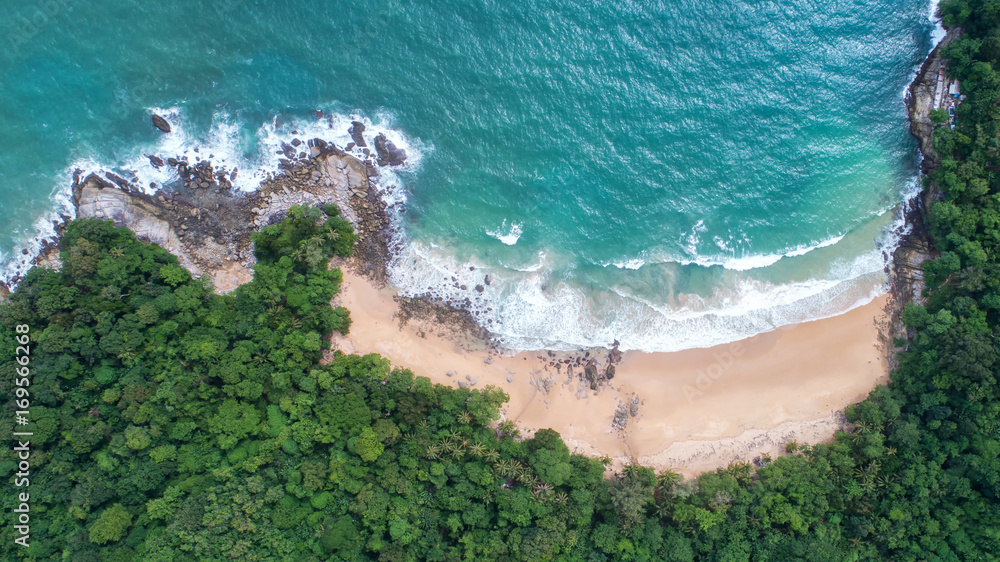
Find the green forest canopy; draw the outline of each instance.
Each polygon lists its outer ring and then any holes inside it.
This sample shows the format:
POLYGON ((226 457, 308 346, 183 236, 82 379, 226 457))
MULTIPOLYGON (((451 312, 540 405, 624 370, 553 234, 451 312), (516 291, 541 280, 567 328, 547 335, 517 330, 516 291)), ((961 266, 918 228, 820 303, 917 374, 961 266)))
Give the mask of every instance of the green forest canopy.
MULTIPOLYGON (((944 162, 930 179, 941 197, 928 210, 929 228, 941 256, 926 265, 928 289, 924 306, 908 305, 903 316, 911 336, 889 383, 846 412, 856 428, 824 446, 790 447, 792 454, 757 467, 741 462, 685 483, 675 474, 632 465, 608 482, 602 462, 571 453, 556 433, 546 429, 523 441, 509 421, 494 426, 506 396, 499 389, 451 389, 391 366, 378 355, 357 356, 328 351, 328 334, 349 330, 349 313, 329 305, 341 281, 341 272, 325 268, 332 255, 349 255, 355 236, 334 207, 291 209, 286 220, 255 235, 257 262, 253 282, 221 297, 202 279, 193 279, 165 249, 135 241, 131 232, 91 219, 73 221, 60 242, 63 270, 34 269, 0 308, 0 382, 4 420, 15 420, 17 325, 30 326, 30 414, 31 448, 31 547, 15 545, 16 456, 10 447, 0 455, 0 470, 8 479, 2 540, 3 560, 61 558, 74 561, 299 560, 953 560, 994 559, 1000 545, 1000 405, 996 335, 1000 318, 1000 198, 998 118, 1000 106, 1000 1, 952 0, 941 7, 946 25, 963 27, 966 33, 944 51, 968 98, 959 108, 957 129, 937 128, 934 142, 944 162)), ((15 443, 10 422, 0 426, 7 443, 15 443)))

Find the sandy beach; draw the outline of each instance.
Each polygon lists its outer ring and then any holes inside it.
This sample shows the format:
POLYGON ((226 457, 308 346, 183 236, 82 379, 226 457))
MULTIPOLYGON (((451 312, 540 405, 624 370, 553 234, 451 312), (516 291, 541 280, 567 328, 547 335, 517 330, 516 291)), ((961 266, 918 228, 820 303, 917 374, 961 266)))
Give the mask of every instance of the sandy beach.
POLYGON ((795 325, 722 346, 669 353, 626 352, 608 386, 595 394, 586 383, 553 368, 546 352, 524 352, 504 357, 488 351, 470 352, 460 348, 438 327, 412 322, 401 329, 391 289, 379 289, 344 267, 344 283, 334 303, 349 308, 353 320, 348 337, 334 337, 334 347, 350 353, 380 353, 392 362, 434 382, 455 386, 475 382, 474 389, 494 384, 511 397, 501 412, 527 434, 546 427, 558 431, 573 451, 592 456, 612 458, 612 468, 635 461, 658 469, 672 469, 687 477, 766 454, 779 456, 789 441, 812 444, 828 440, 844 425, 842 409, 863 399, 875 386, 887 381, 887 362, 879 343, 878 324, 882 324, 887 297, 880 297, 867 305, 835 317, 795 325), (612 429, 615 410, 638 397, 638 413, 623 430, 612 429), (547 392, 533 382, 545 378, 551 381, 547 392))

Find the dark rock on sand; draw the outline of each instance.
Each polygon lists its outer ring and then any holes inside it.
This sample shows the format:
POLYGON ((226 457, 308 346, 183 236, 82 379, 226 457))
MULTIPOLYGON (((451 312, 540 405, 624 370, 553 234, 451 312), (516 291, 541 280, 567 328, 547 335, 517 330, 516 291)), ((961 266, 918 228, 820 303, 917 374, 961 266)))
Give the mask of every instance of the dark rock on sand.
POLYGON ((592 360, 585 365, 584 371, 586 379, 590 382, 590 386, 592 390, 596 390, 597 386, 598 370, 596 363, 592 360))
POLYGON ((612 365, 620 362, 622 358, 622 353, 619 349, 620 342, 618 340, 614 340, 613 346, 609 354, 609 361, 612 365))

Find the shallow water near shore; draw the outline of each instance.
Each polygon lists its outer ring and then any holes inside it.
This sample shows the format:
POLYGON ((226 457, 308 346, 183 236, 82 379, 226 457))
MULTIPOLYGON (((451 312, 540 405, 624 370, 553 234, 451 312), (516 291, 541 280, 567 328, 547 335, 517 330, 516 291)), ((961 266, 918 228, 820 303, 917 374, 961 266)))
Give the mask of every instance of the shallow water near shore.
POLYGON ((407 243, 390 277, 400 291, 468 302, 480 318, 508 346, 522 349, 600 346, 618 339, 624 349, 667 351, 737 340, 778 326, 836 314, 869 301, 885 284, 884 253, 892 247, 893 208, 915 187, 916 152, 907 130, 903 91, 933 41, 927 2, 874 0, 771 3, 617 2, 596 7, 563 1, 476 4, 457 0, 418 4, 391 2, 372 7, 340 2, 321 12, 313 5, 244 0, 155 4, 104 0, 87 3, 23 4, 0 25, 11 47, 0 52, 0 147, 0 196, 0 258, 9 276, 26 257, 18 251, 60 211, 65 211, 72 168, 113 169, 145 186, 172 180, 149 166, 143 155, 208 157, 240 169, 239 187, 248 189, 277 164, 274 146, 295 136, 322 136, 343 144, 352 115, 409 150, 410 162, 382 180, 403 185, 408 211, 398 219, 407 243), (165 137, 148 124, 151 110, 167 113, 176 130, 165 137), (324 109, 333 121, 316 121, 314 109, 324 109))

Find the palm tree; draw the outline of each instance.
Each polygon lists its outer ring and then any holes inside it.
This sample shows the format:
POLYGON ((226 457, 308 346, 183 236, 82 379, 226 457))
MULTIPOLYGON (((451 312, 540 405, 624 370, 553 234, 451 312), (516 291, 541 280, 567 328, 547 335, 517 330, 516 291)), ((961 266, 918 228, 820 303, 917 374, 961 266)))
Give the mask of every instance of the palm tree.
POLYGON ((513 459, 508 459, 504 460, 500 460, 496 465, 496 470, 499 475, 504 478, 513 478, 517 473, 518 463, 513 459))
POLYGON ((874 484, 877 489, 887 488, 891 482, 888 476, 882 475, 878 475, 874 480, 874 484))
POLYGON ((553 489, 551 485, 547 483, 543 482, 539 482, 533 487, 532 494, 536 497, 544 499, 548 499, 553 493, 553 489))
POLYGON ((658 501, 655 504, 654 514, 660 519, 664 519, 669 517, 672 511, 672 507, 671 503, 658 501))
POLYGON ((475 442, 469 447, 469 451, 474 457, 479 458, 483 457, 486 450, 482 444, 475 442))
POLYGON ((498 425, 498 437, 518 437, 520 433, 513 421, 509 420, 505 420, 498 425))
POLYGON ((485 454, 485 459, 494 464, 499 458, 500 454, 497 450, 493 449, 488 449, 485 454))
POLYGON ((855 424, 856 431, 863 433, 871 433, 874 429, 874 425, 864 421, 860 421, 855 424))
POLYGON ((442 451, 442 448, 438 445, 432 445, 427 448, 427 457, 432 460, 436 460, 439 459, 442 451))
POLYGON ((540 484, 540 480, 536 477, 528 467, 521 465, 518 469, 516 476, 517 480, 527 487, 532 488, 540 484))
POLYGON ((654 495, 658 497, 671 491, 677 483, 682 480, 681 476, 677 473, 670 470, 666 470, 657 475, 656 484, 654 495))
POLYGON ((472 422, 472 418, 471 414, 467 411, 463 411, 457 415, 457 421, 464 425, 468 425, 472 422))

